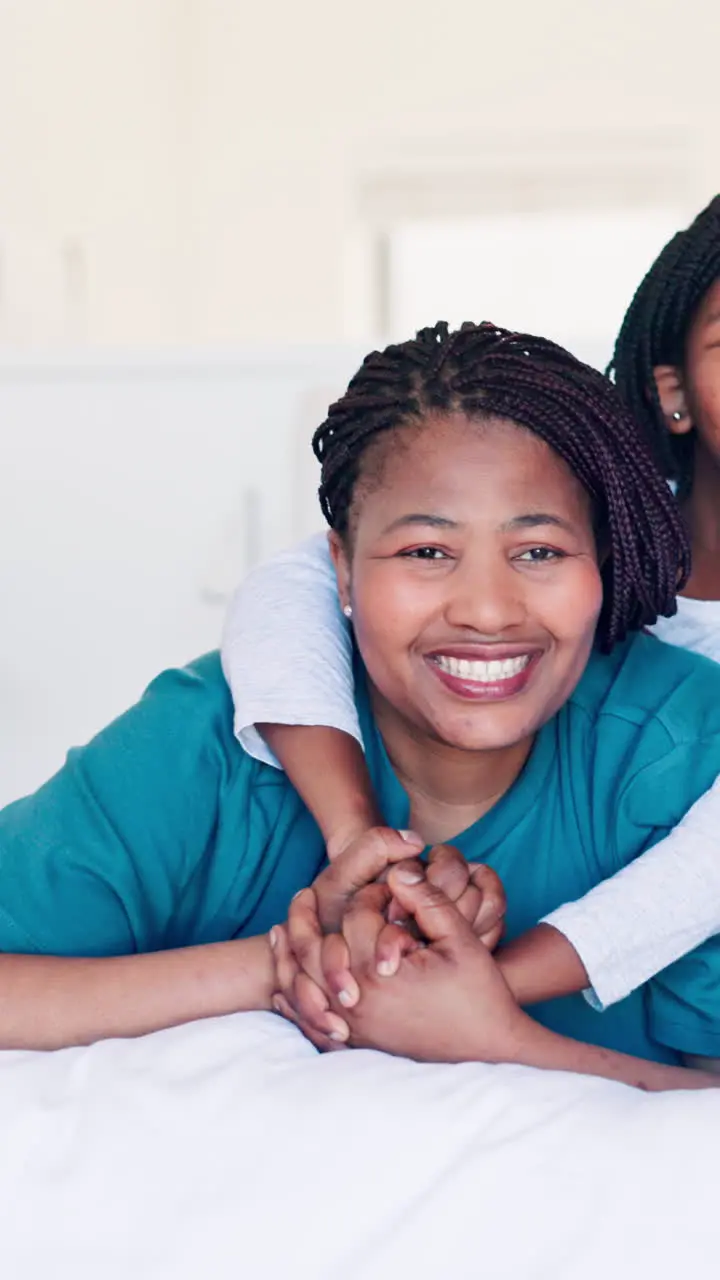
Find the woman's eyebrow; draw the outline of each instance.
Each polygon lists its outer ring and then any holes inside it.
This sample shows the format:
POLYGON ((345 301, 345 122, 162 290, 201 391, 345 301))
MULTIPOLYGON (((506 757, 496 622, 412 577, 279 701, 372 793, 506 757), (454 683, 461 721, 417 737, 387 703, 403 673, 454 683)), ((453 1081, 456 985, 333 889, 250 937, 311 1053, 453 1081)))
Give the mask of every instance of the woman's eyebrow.
POLYGON ((386 534, 403 527, 421 525, 444 529, 460 527, 458 522, 437 515, 425 513, 409 513, 398 518, 384 529, 382 533, 386 534))
POLYGON ((561 528, 570 533, 576 533, 576 526, 571 522, 559 516, 550 513, 540 512, 531 512, 513 518, 502 525, 500 530, 507 532, 522 528, 532 528, 545 525, 561 528))

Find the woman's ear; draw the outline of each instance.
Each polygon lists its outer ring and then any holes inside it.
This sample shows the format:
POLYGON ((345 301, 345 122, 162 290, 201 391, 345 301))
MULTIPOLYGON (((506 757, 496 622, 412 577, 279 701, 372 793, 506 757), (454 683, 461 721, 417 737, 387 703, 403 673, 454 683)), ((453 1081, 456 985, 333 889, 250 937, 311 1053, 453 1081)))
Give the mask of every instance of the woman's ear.
POLYGON ((685 434, 691 430, 693 425, 687 404, 681 371, 675 366, 663 365, 654 367, 653 373, 659 399, 668 430, 674 434, 685 434))
POLYGON ((350 605, 350 562, 345 543, 341 537, 333 530, 328 535, 328 544, 336 575, 340 605, 343 610, 350 605))

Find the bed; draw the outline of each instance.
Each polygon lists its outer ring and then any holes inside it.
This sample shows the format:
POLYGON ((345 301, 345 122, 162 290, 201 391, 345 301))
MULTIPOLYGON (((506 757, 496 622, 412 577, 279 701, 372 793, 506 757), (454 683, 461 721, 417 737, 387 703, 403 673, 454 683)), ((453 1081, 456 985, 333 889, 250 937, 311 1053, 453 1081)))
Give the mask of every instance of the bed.
POLYGON ((421 1065, 366 1051, 321 1056, 290 1026, 268 1014, 246 1014, 184 1026, 134 1041, 116 1041, 49 1054, 17 1052, 0 1053, 0 1256, 6 1280, 236 1280, 240 1277, 365 1280, 491 1277, 495 1280, 591 1280, 602 1277, 717 1277, 720 1251, 716 1213, 720 1092, 650 1095, 607 1082, 513 1067, 421 1065))

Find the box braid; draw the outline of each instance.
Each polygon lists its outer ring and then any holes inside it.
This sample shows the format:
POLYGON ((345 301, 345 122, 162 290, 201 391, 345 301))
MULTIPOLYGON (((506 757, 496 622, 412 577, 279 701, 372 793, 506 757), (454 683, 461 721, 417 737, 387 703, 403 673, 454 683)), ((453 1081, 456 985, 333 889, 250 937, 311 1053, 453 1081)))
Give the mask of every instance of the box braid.
POLYGON ((597 639, 606 650, 631 631, 653 623, 659 614, 675 613, 675 593, 689 573, 689 550, 675 501, 655 465, 639 430, 607 378, 548 340, 504 331, 491 324, 465 324, 453 333, 443 322, 419 332, 415 339, 370 354, 314 435, 313 448, 321 464, 320 502, 327 521, 342 537, 348 534, 352 500, 367 449, 384 434, 414 423, 420 426, 430 413, 460 411, 474 419, 505 418, 532 431, 562 457, 590 494, 608 554, 603 565, 604 599, 597 639))
POLYGON ((652 370, 659 365, 683 366, 687 337, 697 309, 713 283, 720 278, 720 196, 716 196, 687 229, 676 234, 661 252, 637 290, 623 322, 607 372, 613 377, 619 392, 638 421, 644 426, 659 463, 667 476, 677 481, 680 498, 686 496, 691 488, 695 432, 676 436, 667 429, 652 370))

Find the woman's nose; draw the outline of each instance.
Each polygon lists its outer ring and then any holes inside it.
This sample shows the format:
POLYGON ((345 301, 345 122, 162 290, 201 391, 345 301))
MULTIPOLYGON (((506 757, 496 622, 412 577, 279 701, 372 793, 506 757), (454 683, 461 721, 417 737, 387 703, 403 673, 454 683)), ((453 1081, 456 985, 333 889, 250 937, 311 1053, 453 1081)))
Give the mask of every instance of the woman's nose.
POLYGON ((445 614, 448 624, 460 628, 470 628, 484 636, 494 637, 508 629, 519 625, 527 619, 527 611, 521 578, 505 561, 499 563, 463 566, 449 578, 445 614))

